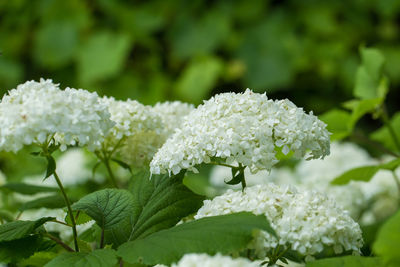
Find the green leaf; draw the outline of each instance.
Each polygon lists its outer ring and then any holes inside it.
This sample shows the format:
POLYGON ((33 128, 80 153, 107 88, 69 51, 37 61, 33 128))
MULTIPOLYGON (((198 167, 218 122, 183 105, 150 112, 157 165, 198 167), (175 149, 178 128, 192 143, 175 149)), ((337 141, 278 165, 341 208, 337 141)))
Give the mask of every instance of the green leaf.
POLYGON ((154 175, 150 178, 149 173, 143 173, 133 177, 130 189, 132 193, 134 200, 132 205, 133 211, 121 227, 116 228, 106 233, 107 241, 111 242, 116 245, 122 244, 124 242, 138 238, 142 238, 154 232, 174 226, 183 218, 197 211, 202 205, 203 197, 197 195, 192 192, 182 184, 183 172, 176 176, 168 177, 168 175, 154 175))
POLYGON ((14 217, 12 213, 4 209, 0 209, 0 222, 7 221, 9 222, 14 220, 14 217))
POLYGON ((394 170, 400 165, 400 158, 398 158, 387 163, 371 166, 365 166, 359 167, 349 170, 337 177, 331 181, 331 184, 340 185, 346 184, 350 182, 351 180, 358 181, 364 181, 366 182, 371 180, 378 171, 382 169, 387 170, 393 171, 394 170))
POLYGON ((327 124, 327 130, 332 133, 331 138, 331 140, 340 140, 346 137, 351 133, 350 124, 351 116, 349 112, 343 110, 335 109, 334 109, 327 112, 320 116, 319 117, 321 120, 327 124))
POLYGON ((94 219, 99 226, 104 229, 110 229, 117 226, 119 223, 130 215, 133 209, 133 199, 132 195, 129 191, 120 189, 104 189, 90 194, 84 197, 77 202, 73 204, 72 208, 75 210, 81 210, 94 219))
POLYGON ((38 193, 49 192, 57 192, 59 189, 55 187, 41 186, 34 185, 22 183, 8 183, 0 187, 0 189, 7 189, 12 191, 18 193, 26 195, 33 195, 38 193))
POLYGON ((45 223, 54 219, 53 217, 46 217, 33 221, 15 221, 0 225, 0 242, 9 241, 18 239, 22 238, 31 234, 39 227, 45 223))
POLYGON ((400 165, 400 158, 398 158, 396 159, 384 164, 381 164, 380 168, 383 169, 384 169, 388 170, 393 171, 399 167, 400 165))
MULTIPOLYGON (((230 181, 226 182, 225 183, 229 185, 236 185, 240 183, 241 183, 244 178, 244 174, 243 172, 239 172, 239 174, 238 174, 231 179, 230 181)), ((232 171, 233 173, 233 170, 232 171)))
POLYGON ((46 157, 47 161, 47 168, 46 172, 45 179, 54 174, 54 173, 56 169, 56 162, 55 160, 52 156, 48 156, 46 157))
POLYGON ((35 43, 33 51, 35 60, 40 64, 51 69, 63 66, 72 60, 78 45, 78 32, 75 23, 71 22, 73 21, 58 20, 50 23, 46 23, 39 29, 35 36, 35 43), (57 39, 53 37, 57 35, 57 39))
POLYGON ((377 111, 380 106, 383 102, 384 98, 374 98, 370 99, 358 100, 354 100, 352 101, 347 103, 347 107, 352 109, 351 120, 350 118, 349 125, 350 129, 352 130, 356 124, 359 119, 363 116, 368 113, 371 113, 376 114, 377 111))
POLYGON ((26 210, 43 208, 54 209, 62 208, 66 206, 64 198, 60 195, 56 194, 58 195, 52 195, 39 198, 23 203, 19 209, 20 211, 24 211, 26 210))
POLYGON ((27 237, 15 240, 3 242, 0 242, 0 263, 4 263, 15 262, 19 261, 32 255, 37 251, 41 244, 42 240, 40 236, 36 235, 32 235, 27 237))
POLYGON ((189 102, 199 102, 208 96, 208 95, 213 88, 217 80, 221 73, 223 66, 223 62, 219 59, 215 57, 208 57, 204 58, 198 59, 192 61, 179 78, 176 85, 176 94, 182 99, 189 102))
POLYGON ((252 240, 254 231, 258 229, 274 233, 265 216, 257 216, 253 214, 245 212, 240 213, 204 218, 190 222, 181 224, 169 229, 160 231, 146 237, 125 243, 119 247, 117 254, 125 261, 129 263, 136 263, 138 262, 150 265, 157 264, 170 264, 179 260, 184 254, 191 253, 202 253, 213 254, 217 253, 228 254, 243 249, 252 240))
POLYGON ((370 181, 380 168, 379 166, 362 166, 364 167, 360 167, 352 169, 335 178, 335 179, 331 181, 331 184, 337 185, 341 185, 349 183, 351 180, 358 181, 370 181))
POLYGON ((207 11, 203 17, 199 18, 195 18, 191 16, 184 15, 176 20, 170 31, 169 40, 171 44, 171 53, 173 57, 181 60, 201 55, 208 55, 220 45, 229 35, 230 27, 229 18, 223 10, 212 8, 207 11))
POLYGON ((41 251, 35 253, 27 259, 24 260, 19 263, 22 266, 28 266, 33 267, 31 266, 37 267, 41 267, 48 263, 51 260, 57 256, 57 254, 53 252, 41 251))
MULTIPOLYGON (((92 218, 84 212, 82 211, 73 211, 74 216, 76 225, 78 225, 86 223, 92 220, 92 218)), ((68 212, 65 218, 65 222, 71 225, 72 225, 72 223, 70 217, 68 212)))
POLYGON ((382 75, 382 71, 385 59, 381 52, 379 50, 371 48, 362 48, 361 51, 362 65, 358 67, 356 75, 356 79, 354 91, 354 95, 359 98, 364 99, 368 99, 380 97, 384 98, 387 92, 380 90, 378 90, 380 86, 382 75))
POLYGON ((342 256, 344 257, 339 257, 323 259, 314 261, 307 262, 306 267, 339 267, 337 266, 346 267, 372 267, 383 266, 381 261, 380 258, 374 257, 351 256, 342 256))
POLYGON ((100 250, 95 250, 91 252, 86 252, 64 253, 55 258, 45 265, 45 267, 72 267, 70 266, 79 267, 114 267, 118 262, 115 251, 111 249, 98 249, 100 250))
MULTIPOLYGON (((387 148, 393 151, 398 151, 398 149, 395 143, 394 142, 392 137, 387 127, 385 126, 384 126, 379 129, 371 134, 370 138, 375 141, 380 142, 387 148)), ((400 112, 396 112, 398 113, 395 113, 390 122, 391 125, 399 141, 400 139, 400 112)))
POLYGON ((394 264, 390 266, 400 266, 400 256, 399 252, 400 242, 400 211, 397 211, 397 213, 387 220, 380 229, 377 235, 376 240, 373 246, 373 250, 377 255, 382 257, 385 263, 390 264, 394 264))
POLYGON ((111 78, 120 72, 128 55, 132 42, 129 36, 124 34, 117 34, 107 31, 98 32, 90 36, 86 43, 82 46, 78 55, 78 71, 81 81, 86 84, 92 83, 101 80, 111 78))
POLYGON ((130 166, 128 166, 130 165, 118 159, 114 158, 110 159, 113 161, 123 168, 128 170, 131 174, 132 172, 132 170, 130 166))

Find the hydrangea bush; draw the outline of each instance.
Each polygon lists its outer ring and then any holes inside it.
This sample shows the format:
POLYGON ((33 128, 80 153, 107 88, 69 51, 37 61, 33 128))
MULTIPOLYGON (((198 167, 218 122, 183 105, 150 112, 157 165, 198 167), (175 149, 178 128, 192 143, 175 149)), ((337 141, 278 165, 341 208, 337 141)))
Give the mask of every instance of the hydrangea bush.
MULTIPOLYGON (((8 92, 0 101, 0 148, 5 167, 0 174, 0 262, 12 266, 177 266, 397 266, 400 261, 397 249, 400 244, 399 224, 400 182, 399 178, 400 152, 398 114, 391 118, 383 104, 388 88, 382 73, 372 67, 370 59, 362 63, 360 71, 378 71, 373 76, 381 82, 358 78, 355 82, 371 82, 367 93, 358 86, 353 100, 344 105, 349 111, 335 109, 318 117, 287 100, 274 100, 248 89, 241 93, 224 93, 213 96, 197 107, 179 101, 159 103, 151 107, 132 100, 118 100, 81 89, 61 88, 51 80, 29 81, 8 92), (382 120, 383 127, 368 136, 354 129, 358 120, 368 113, 382 120), (27 175, 17 180, 6 166, 14 159, 27 175), (36 162, 35 169, 28 161, 36 162)), ((377 50, 367 50, 367 55, 376 57, 377 50)))

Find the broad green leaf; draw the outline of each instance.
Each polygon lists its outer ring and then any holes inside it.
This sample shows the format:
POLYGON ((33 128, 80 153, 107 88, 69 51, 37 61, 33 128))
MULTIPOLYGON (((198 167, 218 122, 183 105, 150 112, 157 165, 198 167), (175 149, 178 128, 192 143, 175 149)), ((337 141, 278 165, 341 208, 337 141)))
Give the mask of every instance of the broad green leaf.
POLYGON ((213 57, 208 57, 192 61, 190 65, 186 68, 178 80, 176 87, 176 94, 181 98, 186 101, 191 102, 199 102, 208 96, 208 95, 213 88, 215 84, 221 73, 223 67, 223 63, 220 59, 213 57))
POLYGON ((80 76, 80 80, 84 83, 87 84, 110 78, 118 73, 123 67, 125 61, 131 48, 131 44, 132 42, 129 36, 124 34, 117 34, 107 31, 99 32, 92 34, 81 48, 78 55, 78 72, 80 76))
POLYGON ((41 267, 48 263, 51 260, 57 256, 57 254, 53 252, 47 251, 41 251, 33 254, 33 255, 28 258, 24 260, 19 263, 22 266, 28 266, 33 267, 31 266, 37 267, 41 267))
POLYGON ((356 79, 354 91, 354 95, 359 98, 364 99, 368 99, 380 97, 384 98, 387 92, 381 90, 379 93, 379 89, 380 85, 383 65, 385 60, 383 55, 379 50, 372 48, 362 48, 361 51, 362 65, 358 69, 356 75, 356 79))
POLYGON ((308 262, 305 267, 339 267, 337 266, 346 267, 374 267, 383 266, 381 259, 376 257, 351 256, 345 256, 341 257, 337 257, 324 259, 313 261, 308 262))
POLYGON ((353 129, 359 119, 363 116, 368 113, 375 113, 378 109, 378 108, 382 103, 384 99, 382 98, 374 98, 370 99, 358 100, 354 100, 352 101, 347 103, 347 107, 350 107, 352 110, 351 118, 349 122, 349 125, 350 129, 353 129))
POLYGON ((41 244, 42 240, 40 236, 36 235, 32 235, 27 237, 15 240, 10 241, 0 242, 0 263, 16 262, 29 257, 37 251, 41 244))
POLYGON ((382 169, 387 170, 393 171, 394 170, 400 165, 400 159, 396 159, 387 163, 381 164, 380 165, 366 166, 359 167, 349 170, 337 177, 331 181, 331 184, 340 185, 346 184, 350 182, 351 180, 358 181, 364 181, 366 182, 371 180, 378 171, 382 169))
POLYGON ((38 193, 49 192, 57 192, 59 189, 55 187, 41 186, 34 185, 22 183, 8 183, 0 187, 0 189, 7 189, 17 193, 28 195, 33 195, 38 193))
POLYGON ((4 209, 0 209, 0 222, 2 222, 3 224, 4 221, 9 222, 14 220, 14 217, 12 213, 4 209))
POLYGON ((358 181, 368 181, 372 179, 375 174, 379 171, 380 167, 378 166, 362 166, 364 167, 360 167, 352 169, 335 178, 335 179, 331 181, 331 184, 340 185, 346 184, 350 182, 351 180, 358 181))
POLYGON ((349 128, 350 124, 351 116, 349 112, 342 110, 336 109, 334 109, 327 112, 320 116, 319 117, 321 120, 327 124, 327 130, 332 133, 331 138, 331 140, 338 140, 342 139, 346 137, 351 133, 352 129, 349 128))
POLYGON ((150 178, 149 173, 144 173, 134 176, 130 186, 134 201, 132 205, 133 211, 124 223, 124 225, 107 232, 107 240, 116 245, 122 244, 124 242, 144 237, 154 232, 174 226, 183 218, 197 211, 202 206, 203 197, 195 194, 183 185, 182 182, 184 172, 176 176, 168 177, 168 175, 154 175, 150 178))
POLYGON ((219 10, 214 8, 210 8, 203 17, 199 18, 184 16, 178 18, 172 26, 168 38, 171 44, 172 51, 171 52, 174 58, 181 60, 209 54, 219 46, 229 35, 230 28, 229 17, 225 14, 224 10, 219 10))
MULTIPOLYGON (((93 219, 84 212, 82 211, 73 211, 74 216, 76 225, 78 225, 86 223, 92 220, 93 219)), ((72 225, 71 219, 70 218, 69 213, 66 213, 65 222, 71 225, 72 225)))
POLYGON ((45 265, 45 267, 72 267, 70 266, 79 267, 114 267, 118 262, 115 251, 111 249, 98 249, 100 250, 95 250, 91 252, 84 252, 64 253, 55 258, 45 265))
POLYGON ((184 254, 191 253, 203 253, 212 254, 219 253, 226 254, 241 250, 252 240, 254 232, 259 229, 274 233, 265 216, 257 216, 253 214, 245 212, 240 213, 204 218, 190 222, 181 224, 169 229, 160 231, 146 237, 125 243, 120 246, 117 253, 123 260, 129 263, 136 263, 138 262, 150 265, 159 263, 164 264, 170 264, 179 260, 184 254))
MULTIPOLYGON (((395 151, 399 151, 398 150, 388 129, 385 125, 379 129, 371 134, 370 137, 372 140, 380 142, 386 147, 391 150, 395 151)), ((396 135, 398 140, 400 140, 400 112, 397 112, 392 118, 390 122, 391 125, 396 135)))
POLYGON ((400 242, 400 211, 399 211, 385 222, 378 232, 375 243, 373 245, 373 250, 377 255, 382 257, 385 263, 391 264, 390 266, 400 266, 400 256, 399 252, 400 242))
POLYGON ((86 242, 90 242, 89 243, 98 241, 102 231, 100 227, 96 224, 93 224, 90 228, 83 232, 79 234, 79 239, 80 239, 86 242))
POLYGON ((62 208, 66 206, 64 198, 60 195, 58 194, 56 195, 52 195, 39 198, 23 203, 19 209, 21 211, 23 211, 31 209, 35 209, 44 208, 53 209, 62 208))
POLYGON ((45 223, 54 219, 55 218, 49 217, 45 217, 34 221, 15 221, 0 225, 0 242, 9 241, 18 239, 22 238, 31 234, 39 227, 45 223))
POLYGON ((388 170, 393 171, 399 167, 400 165, 400 158, 398 158, 396 159, 391 161, 387 163, 381 164, 380 167, 381 169, 385 169, 388 170))
POLYGON ((94 219, 99 226, 105 230, 110 229, 117 226, 119 223, 130 215, 133 209, 133 198, 130 192, 126 190, 118 189, 105 189, 90 194, 84 197, 77 202, 73 204, 72 208, 75 210, 81 210, 94 219))
POLYGON ((63 66, 71 61, 76 51, 78 44, 78 32, 76 26, 76 24, 71 21, 60 20, 49 23, 45 23, 42 27, 41 26, 35 36, 35 40, 33 52, 35 60, 40 64, 51 69, 63 66), (57 35, 57 39, 53 37, 57 35))

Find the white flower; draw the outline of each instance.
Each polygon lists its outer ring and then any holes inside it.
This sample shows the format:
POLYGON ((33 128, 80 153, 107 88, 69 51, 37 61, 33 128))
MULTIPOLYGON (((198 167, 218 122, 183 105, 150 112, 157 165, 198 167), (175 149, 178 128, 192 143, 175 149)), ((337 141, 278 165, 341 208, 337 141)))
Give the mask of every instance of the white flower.
POLYGON ((15 89, 10 90, 7 95, 3 96, 0 106, 0 149, 15 152, 21 149, 24 145, 37 144, 43 144, 54 136, 56 143, 61 145, 61 149, 65 149, 67 145, 78 145, 82 146, 87 145, 89 149, 93 150, 100 145, 104 136, 113 125, 108 111, 106 106, 100 103, 97 94, 80 89, 75 89, 67 88, 64 90, 60 90, 58 84, 54 84, 51 80, 47 80, 41 79, 40 82, 30 81, 20 85, 15 89))
POLYGON ((279 245, 290 248, 304 256, 314 256, 328 247, 333 248, 334 252, 339 254, 345 251, 351 251, 358 252, 362 245, 362 239, 360 227, 346 212, 336 205, 334 201, 315 191, 309 191, 297 192, 294 188, 282 187, 272 184, 267 184, 244 188, 244 192, 229 190, 224 194, 211 200, 206 200, 196 215, 195 219, 244 211, 250 211, 257 215, 264 214, 268 219, 272 228, 276 231, 278 239, 265 232, 261 232, 250 245, 249 249, 255 249, 258 258, 265 258, 271 250, 279 245))
MULTIPOLYGON (((379 171, 377 175, 369 182, 364 182, 352 181, 345 185, 339 186, 331 185, 330 182, 336 177, 349 170, 357 167, 378 164, 378 162, 369 156, 368 153, 358 146, 352 143, 343 143, 335 142, 331 144, 330 155, 323 160, 317 160, 311 161, 301 160, 296 167, 292 170, 288 168, 275 168, 271 172, 263 171, 253 174, 245 170, 246 181, 248 186, 272 182, 279 185, 295 185, 297 188, 307 190, 316 190, 328 195, 329 198, 334 199, 337 205, 348 211, 352 218, 359 219, 360 215, 367 210, 373 210, 373 215, 369 212, 367 222, 377 221, 372 217, 383 218, 391 212, 396 205, 397 193, 397 188, 391 173, 387 171, 379 171), (383 209, 374 208, 371 204, 376 201, 378 202, 377 207, 384 205, 389 208, 383 209)), ((224 183, 231 178, 231 173, 230 168, 215 166, 210 173, 210 183, 215 186, 221 189, 235 188, 224 183)), ((239 184, 236 188, 240 188, 239 184)))
POLYGON ((164 126, 162 119, 150 106, 146 106, 134 100, 120 101, 110 97, 105 97, 101 99, 109 108, 111 115, 111 119, 115 122, 115 126, 111 130, 104 143, 104 148, 110 152, 118 145, 118 151, 123 161, 129 164, 139 167, 149 163, 151 159, 159 147, 165 142, 166 138, 163 130, 164 126))
POLYGON ((178 128, 175 132, 157 152, 150 165, 152 173, 158 174, 168 172, 177 173, 182 169, 195 170, 195 166, 202 163, 209 163, 212 158, 219 158, 229 164, 235 161, 249 167, 252 172, 256 172, 260 170, 270 170, 278 161, 276 157, 276 150, 280 149, 286 154, 293 150, 295 157, 303 157, 308 149, 311 152, 309 158, 319 158, 329 154, 329 134, 324 123, 318 120, 312 113, 308 114, 288 100, 273 101, 268 99, 265 94, 254 93, 249 90, 242 94, 226 93, 217 95, 198 107, 185 118, 182 127, 178 128))
POLYGON ((195 109, 194 105, 178 101, 168 102, 159 102, 153 107, 153 111, 154 111, 161 117, 164 124, 166 135, 169 136, 174 133, 175 129, 180 127, 183 121, 184 117, 188 115, 192 111, 195 109))
POLYGON ((260 266, 260 262, 252 262, 245 258, 236 258, 234 259, 228 256, 224 256, 220 254, 215 254, 217 255, 212 256, 205 254, 186 254, 180 259, 178 263, 172 264, 172 267, 256 267, 260 266))

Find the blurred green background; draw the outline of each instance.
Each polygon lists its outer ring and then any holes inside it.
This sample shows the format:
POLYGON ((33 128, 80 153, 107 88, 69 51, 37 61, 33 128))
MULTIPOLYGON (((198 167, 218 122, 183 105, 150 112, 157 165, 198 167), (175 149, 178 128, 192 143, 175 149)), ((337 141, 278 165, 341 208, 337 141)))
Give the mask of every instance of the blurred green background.
POLYGON ((161 0, 139 1, 81 0, 1 0, 0 5, 0 82, 1 94, 29 79, 50 78, 64 86, 93 90, 122 99, 133 98, 147 104, 153 104, 158 101, 179 99, 197 104, 216 93, 226 91, 240 91, 248 87, 259 92, 266 92, 272 98, 289 98, 298 105, 319 114, 351 98, 356 69, 360 61, 359 50, 360 45, 372 46, 381 49, 387 59, 385 70, 391 82, 391 91, 389 95, 389 107, 395 107, 399 98, 400 75, 400 0, 346 0, 318 1, 314 0, 260 1, 209 1, 161 0))

